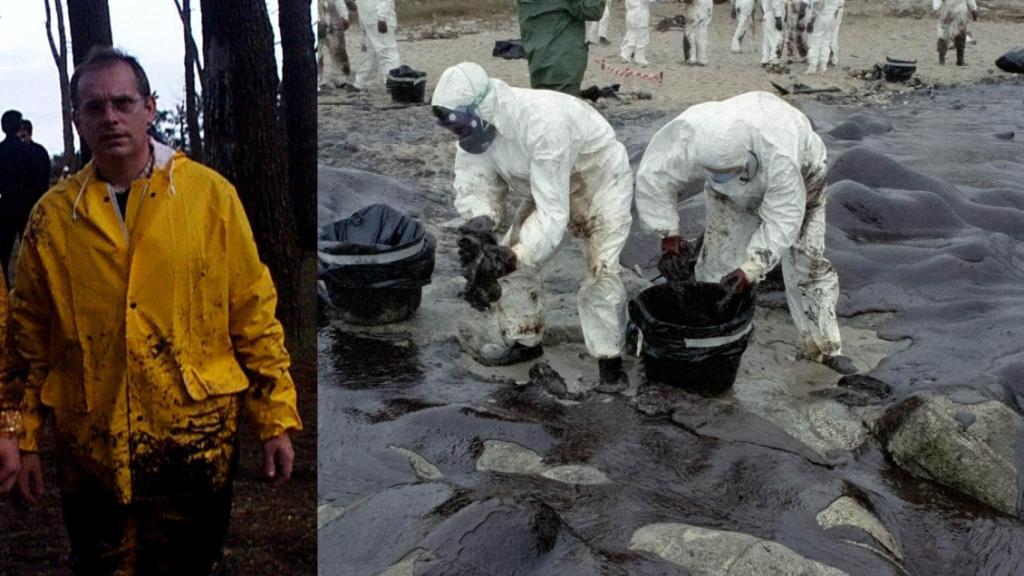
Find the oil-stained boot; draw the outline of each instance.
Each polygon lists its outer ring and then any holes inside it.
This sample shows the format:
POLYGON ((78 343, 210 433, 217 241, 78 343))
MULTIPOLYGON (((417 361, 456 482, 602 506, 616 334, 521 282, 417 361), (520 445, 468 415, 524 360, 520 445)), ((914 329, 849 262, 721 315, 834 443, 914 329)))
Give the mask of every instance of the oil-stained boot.
POLYGON ((628 378, 622 367, 622 360, 620 356, 615 358, 599 359, 598 363, 600 382, 595 389, 599 392, 612 394, 624 392, 629 386, 628 378))
POLYGON ((954 45, 956 52, 956 66, 965 66, 964 55, 965 51, 966 39, 964 36, 959 36, 954 39, 954 45))
POLYGON ((939 57, 939 64, 944 66, 945 62, 945 58, 947 50, 947 43, 945 39, 937 39, 937 49, 939 57))

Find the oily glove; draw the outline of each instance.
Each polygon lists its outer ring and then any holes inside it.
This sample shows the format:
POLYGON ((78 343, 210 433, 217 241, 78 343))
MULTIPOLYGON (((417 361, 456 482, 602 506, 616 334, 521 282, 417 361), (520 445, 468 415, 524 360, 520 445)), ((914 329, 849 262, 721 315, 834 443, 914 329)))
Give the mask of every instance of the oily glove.
POLYGON ((693 258, 692 246, 679 236, 667 236, 661 240, 661 256, 657 264, 658 270, 665 279, 671 282, 687 282, 692 280, 691 262, 693 258))
POLYGON ((774 26, 777 31, 781 31, 783 28, 782 18, 780 17, 775 17, 774 20, 774 26))
POLYGON ((978 19, 978 11, 976 10, 972 10, 971 13, 972 19, 973 21, 977 21, 978 19))
POLYGON ((814 22, 813 18, 808 21, 806 28, 807 33, 813 33, 814 22))
POLYGON ((516 269, 516 255, 509 247, 496 244, 482 244, 479 249, 475 258, 463 266, 463 273, 468 281, 464 290, 464 298, 476 309, 482 311, 488 309, 490 304, 498 300, 501 296, 501 289, 498 279, 510 273, 516 269))
POLYGON ((458 252, 463 274, 467 281, 463 296, 476 310, 485 310, 502 295, 497 279, 514 271, 516 267, 515 253, 508 247, 499 245, 492 232, 494 224, 490 218, 482 216, 472 219, 460 228, 461 236, 458 242, 458 252))

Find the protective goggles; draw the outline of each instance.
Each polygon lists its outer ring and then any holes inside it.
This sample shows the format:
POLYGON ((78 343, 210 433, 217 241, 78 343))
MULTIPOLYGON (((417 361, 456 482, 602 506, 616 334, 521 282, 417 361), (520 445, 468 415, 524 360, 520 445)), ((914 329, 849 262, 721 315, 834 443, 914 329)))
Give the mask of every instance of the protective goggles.
POLYGON ((455 109, 450 109, 439 106, 433 106, 433 113, 438 120, 438 124, 451 131, 461 139, 467 137, 482 127, 485 123, 476 113, 476 106, 461 106, 455 109))

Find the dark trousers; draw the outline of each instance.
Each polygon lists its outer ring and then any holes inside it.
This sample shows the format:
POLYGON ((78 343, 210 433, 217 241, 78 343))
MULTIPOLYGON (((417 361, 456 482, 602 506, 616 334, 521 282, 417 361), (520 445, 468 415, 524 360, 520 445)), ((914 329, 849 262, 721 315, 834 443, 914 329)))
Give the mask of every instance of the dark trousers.
POLYGON ((77 576, 133 575, 144 576, 169 575, 180 576, 210 576, 223 574, 223 548, 231 511, 232 491, 230 484, 215 492, 142 499, 127 505, 117 503, 110 495, 100 490, 85 489, 62 495, 63 516, 71 545, 72 571, 77 576))

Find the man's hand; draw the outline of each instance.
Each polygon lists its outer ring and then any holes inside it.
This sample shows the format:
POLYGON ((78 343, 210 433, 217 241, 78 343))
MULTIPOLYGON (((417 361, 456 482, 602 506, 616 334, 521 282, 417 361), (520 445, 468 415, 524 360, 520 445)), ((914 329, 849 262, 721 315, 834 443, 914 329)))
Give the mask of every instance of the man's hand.
POLYGON ((813 33, 814 19, 812 18, 807 22, 806 27, 807 34, 808 33, 813 33))
POLYGON ((667 236, 661 240, 661 256, 657 265, 659 271, 666 280, 674 282, 686 282, 692 279, 690 264, 691 256, 691 247, 681 236, 667 236))
POLYGON ((290 479, 294 458, 294 452, 290 438, 287 431, 264 442, 263 448, 264 454, 264 473, 266 478, 276 484, 281 484, 290 479))
POLYGON ((384 34, 388 33, 388 26, 386 21, 384 20, 378 20, 377 28, 379 33, 384 34))
POLYGON ((783 29, 783 25, 782 18, 780 17, 775 17, 774 20, 774 26, 777 31, 781 31, 783 29))
POLYGON ((971 13, 972 19, 973 21, 977 21, 978 19, 978 10, 972 10, 971 13))
POLYGON ((6 493, 13 487, 17 480, 19 471, 21 466, 17 438, 10 436, 0 436, 0 494, 6 493))
POLYGON ((17 479, 17 484, 19 493, 22 498, 31 504, 36 505, 45 492, 40 455, 36 452, 25 452, 21 454, 21 469, 17 479))
POLYGON ((337 22, 336 26, 341 29, 339 30, 346 31, 350 28, 350 24, 348 20, 340 17, 338 24, 337 22))

